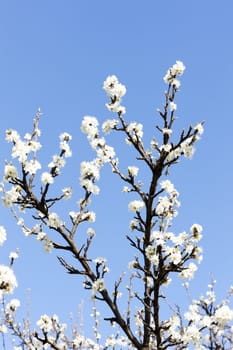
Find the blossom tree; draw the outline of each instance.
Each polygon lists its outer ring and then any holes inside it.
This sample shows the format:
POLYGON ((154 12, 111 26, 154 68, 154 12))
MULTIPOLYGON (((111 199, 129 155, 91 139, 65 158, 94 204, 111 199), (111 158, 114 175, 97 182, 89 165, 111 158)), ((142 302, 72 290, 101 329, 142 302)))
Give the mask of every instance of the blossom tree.
MULTIPOLYGON (((172 231, 173 220, 177 215, 180 204, 178 191, 168 178, 170 168, 183 158, 191 158, 194 153, 194 146, 203 132, 203 121, 182 130, 176 140, 172 133, 175 120, 176 103, 175 98, 180 88, 180 79, 186 67, 178 60, 166 73, 164 80, 167 86, 163 108, 158 110, 160 121, 156 127, 158 136, 152 138, 147 146, 143 140, 143 124, 134 121, 128 122, 126 116, 126 110, 122 103, 122 98, 127 91, 115 75, 107 77, 103 85, 109 99, 106 107, 116 118, 104 121, 101 128, 97 119, 92 116, 84 116, 81 125, 81 131, 85 133, 95 156, 92 161, 82 161, 80 168, 80 185, 84 194, 79 200, 77 209, 68 213, 69 221, 59 215, 55 208, 59 202, 71 199, 72 189, 68 187, 62 189, 55 195, 51 195, 51 185, 55 183, 72 152, 70 148, 71 135, 65 132, 60 135, 60 151, 52 157, 47 172, 43 170, 38 155, 41 145, 39 141, 40 135, 39 123, 41 114, 39 109, 34 119, 33 130, 22 138, 17 131, 10 129, 6 131, 6 141, 12 144, 12 160, 5 163, 4 176, 1 186, 3 204, 9 209, 26 236, 36 239, 44 245, 44 249, 47 253, 53 249, 59 251, 58 260, 67 272, 83 279, 83 285, 93 302, 95 322, 93 339, 87 338, 74 329, 67 335, 66 324, 60 322, 57 315, 42 314, 34 328, 26 322, 20 323, 17 318, 17 309, 20 305, 20 300, 9 298, 18 284, 13 269, 17 251, 10 254, 10 262, 8 266, 0 264, 0 288, 3 307, 0 330, 3 335, 3 350, 7 349, 6 340, 7 333, 15 337, 14 350, 54 349, 58 350, 71 349, 118 349, 122 348, 143 350, 164 349, 233 349, 233 311, 229 306, 232 288, 223 301, 217 304, 214 289, 214 281, 211 282, 205 295, 191 301, 188 311, 182 314, 179 307, 171 307, 165 316, 162 311, 167 299, 166 292, 167 288, 172 288, 171 277, 178 277, 185 289, 193 277, 202 258, 202 250, 198 243, 202 237, 202 226, 198 223, 193 223, 189 230, 177 233, 172 231), (135 253, 129 262, 126 276, 116 277, 113 288, 106 283, 106 275, 110 272, 105 258, 92 256, 90 248, 94 243, 95 232, 92 226, 88 228, 86 239, 82 239, 77 233, 83 223, 94 223, 96 218, 95 213, 91 209, 91 198, 100 192, 98 182, 103 166, 111 166, 113 176, 119 177, 123 185, 123 192, 132 194, 136 197, 128 203, 128 209, 132 214, 126 242, 133 247, 135 253), (107 143, 106 135, 113 132, 123 134, 127 145, 134 149, 137 163, 142 164, 148 169, 148 188, 139 179, 139 166, 128 166, 127 171, 122 170, 114 148, 107 143), (107 309, 104 321, 109 325, 109 335, 102 339, 98 330, 98 303, 106 304, 107 309), (119 297, 123 294, 127 300, 126 307, 119 297), (128 278, 127 287, 123 287, 122 280, 128 278), (31 217, 34 221, 32 228, 27 222, 31 222, 31 217)), ((6 230, 0 226, 0 244, 6 240, 6 230)))

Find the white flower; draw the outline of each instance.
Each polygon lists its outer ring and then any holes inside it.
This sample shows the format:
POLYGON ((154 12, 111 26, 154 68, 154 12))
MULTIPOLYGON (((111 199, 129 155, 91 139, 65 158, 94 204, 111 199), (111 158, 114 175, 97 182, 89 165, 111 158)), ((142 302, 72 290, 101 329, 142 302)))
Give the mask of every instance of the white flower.
POLYGON ((154 241, 157 246, 159 245, 161 246, 165 244, 165 238, 162 232, 158 231, 153 231, 151 234, 151 240, 154 241))
MULTIPOLYGON (((140 141, 142 139, 143 135, 143 125, 140 123, 132 122, 127 126, 126 130, 130 135, 134 143, 135 142, 140 141)), ((129 142, 131 141, 129 137, 127 140, 129 142)))
POLYGON ((94 238, 95 234, 96 234, 94 229, 90 228, 87 229, 87 233, 91 239, 93 236, 94 238))
POLYGON ((105 134, 111 133, 109 132, 113 129, 114 129, 119 122, 117 119, 113 119, 111 120, 106 120, 102 125, 102 129, 105 134))
POLYGON ((123 186, 123 187, 122 191, 125 192, 130 192, 131 191, 129 187, 127 186, 123 186))
POLYGON ((38 232, 37 236, 37 240, 40 241, 44 240, 46 237, 46 233, 42 231, 40 232, 38 232))
POLYGON ((2 226, 0 226, 0 245, 2 245, 6 240, 7 236, 5 228, 2 226))
POLYGON ((33 160, 27 161, 24 163, 24 168, 25 172, 30 174, 32 175, 36 174, 37 170, 41 169, 41 164, 35 159, 31 159, 33 160))
POLYGON ((191 262, 188 267, 183 270, 183 271, 179 273, 179 277, 181 277, 183 279, 189 279, 189 280, 193 278, 194 276, 195 271, 197 270, 197 266, 193 263, 191 262))
POLYGON ((30 151, 29 147, 27 142, 23 142, 22 140, 18 140, 14 145, 12 148, 12 157, 14 158, 18 158, 19 162, 24 163, 27 159, 28 154, 30 151))
POLYGON ((228 323, 233 320, 233 310, 228 307, 230 306, 226 305, 223 305, 217 309, 214 316, 217 323, 222 326, 228 323))
POLYGON ((62 190, 63 194, 63 198, 67 200, 71 198, 72 192, 72 191, 71 187, 66 187, 68 188, 65 188, 62 190))
POLYGON ((149 245, 148 245, 145 251, 147 258, 155 265, 157 265, 159 262, 159 258, 156 251, 157 251, 157 248, 155 246, 149 245))
POLYGON ((138 167, 132 166, 128 166, 128 173, 130 177, 134 177, 137 176, 139 169, 138 167))
POLYGON ((18 174, 16 167, 11 164, 7 164, 6 166, 5 164, 4 175, 4 179, 7 181, 12 179, 17 178, 18 174))
POLYGON ((175 78, 171 80, 173 81, 171 82, 174 88, 177 90, 179 89, 181 84, 179 80, 175 78))
POLYGON ((131 220, 129 226, 129 227, 132 231, 138 227, 138 221, 136 220, 131 220))
POLYGON ((53 212, 49 214, 48 219, 47 225, 51 227, 56 229, 57 228, 61 226, 62 224, 62 222, 59 217, 58 214, 57 214, 53 212))
POLYGON ((170 238, 172 242, 176 245, 180 245, 181 247, 182 243, 183 245, 188 236, 186 232, 181 232, 180 234, 176 236, 174 235, 170 238))
POLYGON ((173 263, 177 265, 181 262, 182 258, 181 252, 180 251, 178 247, 166 247, 166 255, 168 256, 168 260, 173 263))
POLYGON ((169 137, 172 133, 172 129, 168 128, 164 128, 163 127, 162 132, 165 136, 166 133, 169 137))
POLYGON ((120 100, 122 96, 124 96, 126 92, 126 87, 118 82, 118 78, 114 75, 110 76, 108 76, 104 82, 103 87, 103 88, 110 98, 114 99, 115 98, 118 100, 120 100))
POLYGON ((17 251, 11 252, 10 251, 9 258, 12 260, 17 259, 19 256, 18 252, 20 251, 17 249, 15 250, 17 251))
POLYGON ((200 340, 200 332, 197 326, 191 323, 188 327, 184 328, 184 333, 182 338, 184 342, 188 344, 191 343, 195 344, 195 345, 199 347, 196 347, 194 348, 196 349, 200 349, 198 344, 200 340))
POLYGON ((171 182, 170 180, 165 180, 161 182, 160 181, 161 188, 166 191, 166 192, 170 194, 175 190, 174 186, 171 182))
POLYGON ((144 202, 143 202, 139 200, 133 200, 135 201, 131 201, 128 205, 129 212, 130 211, 134 211, 132 212, 140 211, 144 206, 145 205, 144 202))
POLYGON ((203 229, 201 225, 197 224, 193 224, 190 228, 190 230, 192 234, 196 241, 199 241, 202 237, 201 233, 203 229))
POLYGON ((98 164, 94 161, 90 162, 83 161, 80 166, 81 179, 80 181, 82 186, 82 181, 85 179, 89 179, 93 178, 95 180, 99 180, 100 176, 100 168, 98 164))
POLYGON ((194 127, 194 131, 195 129, 199 134, 203 134, 204 130, 202 123, 200 123, 196 124, 196 126, 194 127))
POLYGON ((178 60, 177 60, 175 64, 172 67, 172 73, 175 75, 181 75, 183 74, 186 67, 185 66, 182 61, 178 60))
POLYGON ((115 157, 115 151, 113 147, 107 145, 103 145, 105 146, 99 148, 97 151, 97 155, 100 160, 104 163, 108 162, 115 157))
POLYGON ((159 148, 160 151, 163 152, 161 151, 169 152, 170 152, 170 151, 172 147, 170 144, 163 144, 165 145, 161 145, 159 148))
POLYGON ((42 146, 39 142, 31 140, 29 140, 28 144, 29 152, 35 152, 39 150, 42 146))
POLYGON ((92 295, 94 296, 99 292, 103 291, 105 288, 104 279, 102 278, 97 279, 94 283, 93 281, 92 288, 92 295))
POLYGON ((8 293, 6 294, 12 293, 17 286, 17 282, 16 278, 12 269, 7 266, 3 265, 0 265, 0 292, 3 293, 8 293))
POLYGON ((95 222, 96 218, 96 216, 95 212, 91 211, 89 212, 87 212, 86 215, 86 219, 84 220, 87 220, 89 222, 95 222))
POLYGON ((177 105, 172 101, 170 103, 170 111, 172 112, 176 110, 177 109, 177 105))
POLYGON ((20 138, 20 137, 17 131, 16 130, 8 129, 8 131, 7 129, 5 133, 6 137, 6 141, 9 142, 17 142, 20 138))
POLYGON ((66 162, 64 158, 63 158, 58 155, 53 155, 53 161, 48 165, 50 169, 51 168, 56 167, 60 168, 65 166, 65 162, 66 162))
POLYGON ((52 184, 54 181, 54 179, 52 175, 48 172, 43 172, 45 173, 42 173, 41 177, 41 181, 46 185, 48 184, 52 184))
POLYGON ((171 208, 171 203, 169 198, 165 196, 163 197, 159 197, 158 202, 156 208, 156 213, 158 216, 163 215, 164 215, 169 212, 170 206, 171 208))
POLYGON ((9 311, 13 311, 14 312, 20 305, 20 301, 17 299, 13 299, 6 305, 6 309, 9 313, 9 311))
POLYGON ((62 142, 60 142, 60 149, 64 152, 64 156, 67 158, 72 156, 72 152, 68 143, 64 141, 62 142))
POLYGON ((97 137, 98 137, 98 125, 99 125, 98 121, 95 117, 89 116, 85 116, 83 119, 81 126, 81 131, 84 133, 86 133, 89 139, 93 139, 97 137))
POLYGON ((188 143, 185 142, 181 144, 181 149, 185 157, 191 159, 195 151, 194 147, 193 146, 188 144, 188 143))
POLYGON ((4 205, 8 207, 11 207, 17 200, 20 196, 20 192, 21 190, 19 186, 13 186, 10 190, 6 192, 2 198, 3 202, 3 206, 4 205))
POLYGON ((132 260, 134 261, 130 261, 128 264, 128 268, 131 269, 135 268, 138 264, 136 260, 132 260))
POLYGON ((53 244, 51 240, 46 236, 45 236, 43 240, 44 242, 44 246, 43 248, 46 253, 50 253, 53 247, 53 244))
POLYGON ((40 317, 40 318, 37 322, 38 327, 42 330, 42 331, 47 333, 52 330, 52 323, 51 318, 47 315, 45 314, 40 317))
POLYGON ((65 132, 61 134, 60 133, 59 137, 61 141, 66 141, 67 142, 71 140, 72 140, 72 135, 68 134, 70 133, 65 132))
POLYGON ((171 68, 169 68, 165 76, 164 77, 164 81, 167 83, 171 83, 177 90, 180 86, 180 82, 176 78, 177 75, 182 75, 185 69, 184 63, 178 60, 171 68))

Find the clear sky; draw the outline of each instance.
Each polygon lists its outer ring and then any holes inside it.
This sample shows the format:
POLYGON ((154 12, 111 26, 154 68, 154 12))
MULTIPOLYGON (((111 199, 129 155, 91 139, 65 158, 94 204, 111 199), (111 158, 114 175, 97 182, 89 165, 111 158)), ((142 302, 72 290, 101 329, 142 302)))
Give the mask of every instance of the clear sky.
MULTIPOLYGON (((28 1, 9 0, 0 2, 0 116, 1 120, 0 139, 0 158, 2 170, 10 149, 4 140, 4 131, 8 128, 17 129, 22 135, 32 129, 32 120, 39 106, 44 114, 41 121, 43 147, 40 154, 45 165, 57 151, 58 135, 65 130, 73 135, 72 148, 74 156, 69 160, 59 184, 62 188, 71 184, 77 193, 72 205, 79 199, 79 163, 94 156, 79 128, 83 115, 94 115, 101 121, 112 117, 105 107, 107 99, 101 85, 108 74, 116 74, 128 90, 123 102, 127 109, 127 120, 136 120, 144 124, 146 133, 150 136, 157 119, 156 108, 162 106, 165 87, 162 79, 167 69, 178 59, 183 61, 187 68, 182 79, 181 91, 177 99, 179 119, 177 125, 181 128, 205 119, 205 132, 192 161, 185 160, 172 170, 171 178, 180 193, 181 206, 177 223, 179 230, 186 230, 196 221, 204 226, 204 236, 202 244, 204 251, 204 259, 192 284, 194 298, 204 291, 212 272, 218 282, 217 288, 220 296, 224 296, 224 290, 233 283, 232 267, 233 263, 232 247, 233 243, 232 220, 232 131, 233 127, 232 114, 233 49, 232 45, 233 29, 232 19, 233 5, 232 0, 220 1, 199 0, 193 1, 120 0, 116 2, 106 1, 52 0, 28 1)), ((27 288, 31 287, 30 309, 32 320, 37 319, 41 313, 58 313, 65 322, 71 311, 76 314, 80 300, 89 297, 81 290, 81 281, 66 274, 56 260, 56 254, 44 254, 40 245, 31 238, 25 239, 5 208, 1 208, 1 224, 7 228, 9 241, 2 249, 2 264, 11 249, 20 248, 20 257, 15 266, 18 276, 19 287, 15 295, 26 303, 27 288)), ((112 272, 117 277, 126 268, 129 254, 124 236, 128 231, 129 214, 127 210, 128 198, 123 196, 119 182, 111 176, 111 172, 106 170, 100 183, 102 196, 94 198, 93 207, 97 212, 95 256, 107 256, 112 272)), ((120 158, 125 166, 129 159, 125 152, 127 148, 122 140, 114 140, 120 158)), ((67 205, 63 211, 73 209, 67 205)), ((84 318, 89 317, 84 309, 84 318)))

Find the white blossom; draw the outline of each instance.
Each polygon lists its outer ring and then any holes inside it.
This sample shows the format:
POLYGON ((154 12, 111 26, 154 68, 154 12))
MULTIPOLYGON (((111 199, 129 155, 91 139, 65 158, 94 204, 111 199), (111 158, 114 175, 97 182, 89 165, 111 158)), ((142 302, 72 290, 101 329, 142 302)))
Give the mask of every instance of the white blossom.
POLYGON ((20 196, 20 194, 21 188, 18 186, 13 186, 10 190, 5 192, 4 196, 2 198, 3 202, 3 206, 4 205, 10 208, 17 200, 20 196))
POLYGON ((102 278, 101 278, 97 279, 97 280, 93 282, 92 287, 92 297, 95 297, 97 293, 103 291, 105 288, 104 279, 102 278))
POLYGON ((159 148, 160 151, 163 152, 161 151, 169 152, 170 152, 170 151, 172 147, 170 144, 163 144, 165 145, 161 145, 159 148))
POLYGON ((43 239, 44 244, 43 248, 46 253, 50 253, 52 251, 53 245, 53 243, 46 235, 43 239))
POLYGON ((138 167, 132 166, 128 166, 128 173, 130 177, 136 177, 138 173, 139 169, 138 167))
POLYGON ((12 269, 7 266, 3 265, 0 265, 0 293, 5 293, 7 294, 12 293, 17 286, 17 282, 16 278, 12 269))
POLYGON ((217 323, 221 326, 222 326, 228 323, 233 320, 233 310, 228 307, 230 306, 226 305, 221 305, 216 311, 214 317, 217 323))
POLYGON ((72 192, 72 188, 71 187, 67 187, 62 189, 63 194, 63 198, 67 200, 71 198, 72 192))
POLYGON ((45 314, 40 317, 40 318, 37 322, 38 327, 44 332, 48 333, 49 332, 52 330, 52 321, 50 317, 47 315, 45 314))
POLYGON ((157 252, 157 248, 154 246, 150 245, 149 244, 146 248, 145 252, 148 259, 155 265, 157 265, 159 262, 159 258, 157 252))
POLYGON ((14 145, 12 148, 12 157, 14 158, 18 158, 18 159, 20 163, 24 163, 27 159, 28 154, 30 151, 30 147, 29 149, 28 143, 21 140, 18 140, 14 145))
POLYGON ((65 166, 65 162, 66 162, 64 158, 63 158, 58 155, 53 155, 53 161, 49 163, 48 167, 51 168, 57 167, 58 169, 63 167, 65 166))
POLYGON ((177 109, 177 105, 172 101, 170 103, 170 111, 172 112, 176 110, 177 109))
POLYGON ((204 130, 202 123, 200 123, 196 124, 196 126, 194 127, 194 131, 195 129, 199 134, 203 134, 204 130))
POLYGON ((101 147, 97 149, 97 155, 100 160, 104 163, 108 162, 115 157, 115 151, 113 147, 106 145, 103 146, 105 147, 101 147))
POLYGON ((180 147, 181 147, 181 152, 183 152, 184 156, 187 158, 191 159, 195 151, 195 148, 187 142, 183 142, 185 143, 182 143, 180 147))
POLYGON ((56 213, 53 212, 49 214, 48 217, 47 225, 51 227, 56 229, 60 227, 62 224, 62 222, 59 217, 56 213))
POLYGON ((182 255, 180 249, 177 247, 168 247, 168 245, 165 249, 165 252, 168 257, 168 260, 174 264, 177 265, 180 263, 181 263, 182 259, 182 255))
POLYGON ((84 133, 86 133, 88 138, 91 139, 98 137, 98 125, 99 125, 98 121, 95 117, 91 116, 85 116, 82 121, 81 127, 81 131, 84 133))
POLYGON ((8 129, 8 131, 7 129, 5 133, 6 137, 7 138, 5 138, 7 142, 12 142, 16 143, 20 138, 20 137, 17 131, 12 129, 8 129))
POLYGON ((13 312, 20 306, 20 302, 19 300, 14 298, 14 299, 11 300, 6 306, 6 308, 7 312, 13 312))
POLYGON ((182 75, 185 69, 183 62, 178 60, 171 68, 169 68, 165 76, 164 77, 164 81, 167 83, 171 83, 177 90, 180 86, 180 82, 176 78, 177 75, 182 75))
POLYGON ((42 231, 41 231, 39 232, 38 232, 37 236, 37 240, 40 241, 44 240, 46 237, 46 233, 42 231))
POLYGON ((197 270, 197 266, 193 263, 191 262, 186 269, 185 267, 184 270, 179 273, 179 276, 183 279, 187 279, 191 280, 194 276, 195 271, 197 270))
POLYGON ((34 159, 27 161, 24 163, 24 168, 25 172, 30 174, 32 175, 36 174, 36 173, 40 168, 41 170, 41 165, 38 160, 34 159))
POLYGON ((12 252, 10 252, 9 257, 11 260, 14 260, 18 258, 19 257, 18 250, 17 248, 16 251, 12 252))
POLYGON ((170 194, 175 190, 174 186, 171 182, 170 180, 165 180, 161 182, 160 181, 161 188, 165 190, 166 192, 170 194))
POLYGON ((168 128, 162 128, 162 132, 165 136, 166 133, 169 137, 172 133, 172 129, 168 128))
POLYGON ((72 135, 68 134, 70 133, 65 132, 61 134, 60 133, 59 137, 61 141, 66 141, 67 142, 71 140, 72 140, 72 135))
POLYGON ((142 210, 145 204, 143 204, 145 203, 139 200, 133 200, 135 201, 131 201, 128 205, 128 207, 129 211, 133 211, 134 212, 142 210))
POLYGON ((41 177, 41 181, 46 185, 48 184, 52 184, 54 181, 54 179, 52 175, 48 172, 43 172, 45 173, 42 173, 41 177))
POLYGON ((18 173, 16 168, 15 166, 11 164, 7 164, 6 166, 5 164, 4 173, 4 178, 7 182, 8 181, 10 180, 18 177, 18 173))
POLYGON ((119 122, 117 119, 114 119, 110 120, 106 120, 102 125, 102 129, 105 134, 107 134, 111 132, 113 128, 114 129, 116 127, 119 122))
POLYGON ((72 156, 72 152, 69 145, 67 141, 61 141, 60 144, 60 149, 64 152, 64 156, 67 158, 72 156))
POLYGON ((91 239, 93 236, 94 238, 95 234, 96 234, 94 229, 90 228, 87 229, 87 233, 91 239))
POLYGON ((198 224, 193 224, 190 229, 191 232, 195 240, 198 241, 202 238, 202 235, 201 234, 203 230, 202 226, 198 224))
POLYGON ((141 140, 143 136, 143 125, 140 123, 132 122, 127 126, 126 130, 129 134, 131 137, 131 140, 128 136, 127 142, 131 142, 131 141, 132 138, 133 142, 141 141, 141 140))
POLYGON ((125 95, 126 91, 126 87, 123 85, 119 83, 118 78, 114 75, 110 76, 108 76, 104 82, 103 87, 103 88, 110 98, 119 100, 125 95))
POLYGON ((88 179, 92 178, 95 180, 99 180, 100 176, 100 168, 99 164, 95 161, 89 162, 83 161, 81 164, 80 168, 81 178, 81 186, 82 184, 83 179, 88 179))

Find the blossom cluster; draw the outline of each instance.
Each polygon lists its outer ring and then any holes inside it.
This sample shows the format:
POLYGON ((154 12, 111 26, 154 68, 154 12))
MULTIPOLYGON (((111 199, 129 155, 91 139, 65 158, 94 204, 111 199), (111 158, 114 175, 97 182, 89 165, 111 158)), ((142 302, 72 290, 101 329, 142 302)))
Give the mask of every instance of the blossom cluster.
MULTIPOLYGON (((10 266, 0 265, 0 292, 4 306, 2 312, 3 316, 0 325, 0 332, 4 335, 8 330, 19 339, 19 345, 14 346, 14 350, 77 349, 100 350, 112 348, 143 349, 151 350, 168 348, 183 349, 193 348, 197 350, 212 349, 220 349, 222 344, 232 343, 233 335, 233 312, 227 299, 216 305, 216 297, 211 284, 206 295, 192 301, 187 312, 182 316, 178 308, 168 308, 174 310, 162 319, 162 299, 166 300, 163 290, 171 281, 171 277, 179 277, 186 289, 202 259, 202 249, 199 245, 203 229, 200 224, 194 223, 189 230, 174 233, 171 227, 180 207, 179 194, 174 185, 167 177, 170 166, 176 163, 181 156, 191 159, 195 151, 194 144, 203 132, 203 122, 189 127, 188 131, 182 130, 178 142, 174 141, 173 125, 177 108, 175 96, 180 87, 179 77, 185 72, 185 66, 180 60, 168 69, 164 79, 167 86, 163 111, 158 110, 162 120, 161 124, 156 126, 163 141, 159 142, 153 135, 149 149, 145 148, 143 141, 144 134, 143 125, 136 121, 127 122, 125 116, 126 110, 121 101, 126 92, 126 88, 115 75, 108 76, 102 85, 110 100, 106 105, 108 111, 116 113, 117 118, 104 120, 101 127, 96 117, 87 115, 82 118, 81 129, 95 153, 94 159, 81 161, 79 179, 83 195, 77 202, 78 210, 68 210, 68 224, 62 213, 56 211, 57 201, 71 199, 72 191, 70 186, 64 187, 58 195, 50 196, 50 185, 55 186, 56 179, 66 164, 66 159, 72 156, 70 145, 72 137, 67 131, 60 135, 59 151, 53 155, 47 171, 41 170, 40 177, 39 191, 36 191, 36 176, 42 167, 38 159, 38 151, 42 148, 39 141, 40 131, 38 125, 41 114, 39 110, 34 121, 34 127, 31 134, 27 133, 22 139, 17 131, 10 129, 6 131, 6 141, 12 143, 12 160, 5 163, 3 181, 1 185, 3 204, 9 208, 26 236, 36 236, 37 241, 43 242, 45 251, 49 252, 54 248, 64 253, 65 258, 59 255, 58 260, 68 273, 83 277, 83 287, 90 291, 90 298, 94 306, 92 315, 94 319, 93 340, 79 333, 75 327, 66 335, 68 325, 60 322, 57 315, 42 314, 32 331, 28 322, 22 325, 16 321, 16 312, 21 302, 15 298, 6 303, 5 298, 12 294, 17 286, 17 281, 12 267, 17 251, 10 254, 10 266), (127 273, 123 273, 114 283, 114 288, 109 287, 109 279, 105 278, 110 271, 103 256, 93 258, 93 251, 90 247, 96 232, 92 227, 86 228, 87 238, 77 234, 79 226, 82 222, 93 223, 96 219, 96 213, 89 208, 93 196, 101 193, 97 183, 100 179, 102 167, 109 164, 114 174, 124 183, 123 192, 135 195, 128 203, 129 215, 133 215, 130 225, 131 233, 126 237, 136 252, 133 260, 129 262, 129 283, 126 287, 129 299, 123 303, 127 310, 121 309, 122 281, 127 273), (136 153, 136 160, 145 164, 144 181, 138 180, 139 166, 127 165, 126 170, 122 172, 114 148, 108 144, 103 134, 107 135, 111 132, 123 133, 126 142, 136 153), (103 302, 109 309, 111 316, 105 319, 112 326, 117 325, 114 332, 108 335, 105 341, 101 337, 99 329, 99 313, 96 307, 98 301, 103 302), (21 216, 22 212, 28 213, 32 208, 36 224, 29 229, 21 216), (72 265, 66 257, 70 253, 74 262, 72 265), (19 161, 19 166, 15 164, 15 159, 19 161)), ((0 225, 0 246, 6 241, 6 230, 0 225)))
POLYGON ((108 76, 104 82, 103 87, 103 88, 107 94, 110 98, 111 102, 107 104, 106 105, 109 110, 115 112, 122 114, 125 114, 125 107, 121 106, 121 100, 123 96, 124 96, 126 92, 126 88, 123 84, 119 83, 118 78, 114 75, 110 76, 108 76))
POLYGON ((169 68, 165 76, 164 77, 164 81, 172 85, 177 89, 179 89, 180 85, 180 81, 175 77, 183 75, 185 68, 186 68, 182 61, 180 61, 178 60, 173 66, 169 68))

